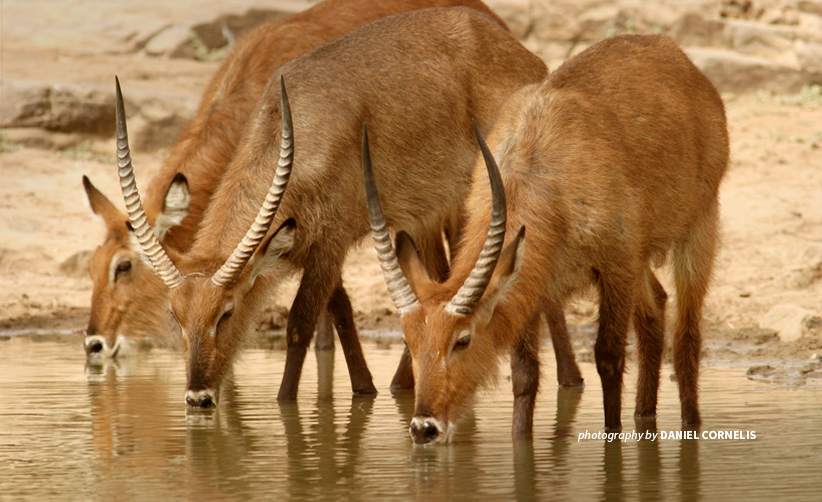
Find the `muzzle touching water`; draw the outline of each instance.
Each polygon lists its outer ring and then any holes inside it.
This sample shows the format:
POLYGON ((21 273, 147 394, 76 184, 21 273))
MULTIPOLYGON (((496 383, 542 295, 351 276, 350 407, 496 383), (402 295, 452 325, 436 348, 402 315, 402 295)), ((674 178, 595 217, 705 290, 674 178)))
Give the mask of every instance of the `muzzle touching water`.
POLYGON ((187 390, 186 392, 185 399, 187 406, 193 408, 205 409, 216 408, 218 398, 217 393, 207 389, 205 390, 187 390))
POLYGON ((409 428, 409 433, 416 444, 445 443, 450 442, 452 428, 433 417, 429 416, 415 416, 411 421, 409 428))
POLYGON ((84 349, 88 359, 93 359, 97 358, 101 359, 106 358, 115 358, 125 352, 126 343, 122 337, 117 337, 113 346, 109 347, 105 338, 99 335, 86 335, 84 342, 84 349))

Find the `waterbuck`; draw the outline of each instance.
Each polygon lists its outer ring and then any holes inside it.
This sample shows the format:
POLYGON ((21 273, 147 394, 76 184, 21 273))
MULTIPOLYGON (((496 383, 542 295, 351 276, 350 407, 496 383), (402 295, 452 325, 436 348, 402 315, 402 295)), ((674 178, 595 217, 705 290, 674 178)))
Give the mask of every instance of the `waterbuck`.
POLYGON ((170 311, 181 327, 187 371, 186 401, 190 406, 209 407, 217 403, 221 383, 244 339, 252 332, 256 318, 283 273, 302 271, 302 278, 287 321, 287 360, 278 400, 295 400, 302 366, 320 309, 328 304, 345 355, 354 393, 376 392, 362 354, 349 301, 339 277, 348 250, 368 235, 369 227, 360 164, 360 126, 364 121, 374 126, 373 154, 383 166, 382 188, 389 196, 385 214, 390 225, 406 229, 420 242, 423 256, 441 248, 441 227, 460 207, 467 194, 477 148, 470 119, 489 130, 506 98, 524 85, 543 80, 547 67, 492 19, 472 9, 458 7, 425 9, 383 18, 308 52, 274 72, 252 116, 235 155, 212 198, 190 251, 184 254, 162 249, 142 213, 130 163, 122 101, 118 105, 118 138, 121 184, 136 236, 169 289, 170 311))
MULTIPOLYGON (((242 132, 272 72, 284 63, 305 53, 312 48, 377 19, 397 13, 428 7, 462 5, 475 9, 502 23, 480 0, 326 0, 300 13, 260 26, 242 37, 207 86, 197 111, 156 176, 145 189, 145 211, 156 235, 166 248, 181 252, 189 249, 211 195, 234 155, 242 132)), ((105 240, 93 253, 90 260, 90 270, 93 283, 90 317, 84 347, 90 358, 117 356, 127 350, 129 337, 154 337, 172 332, 175 328, 167 312, 167 291, 161 280, 138 257, 139 250, 131 246, 125 224, 128 218, 84 177, 83 182, 92 210, 104 221, 107 229, 105 240)), ((325 344, 333 343, 333 338, 326 338, 325 344)))
MULTIPOLYGON (((509 99, 489 136, 474 172, 474 184, 466 202, 467 222, 461 247, 446 283, 432 281, 422 266, 410 235, 398 232, 395 253, 382 229, 379 203, 394 207, 393 194, 368 184, 368 200, 384 270, 404 272, 385 275, 387 283, 401 313, 404 337, 412 353, 416 392, 410 433, 416 443, 447 442, 462 411, 480 386, 493 381, 499 357, 509 351, 514 395, 513 433, 530 434, 539 379, 538 318, 545 301, 560 304, 575 292, 592 284, 599 293, 599 327, 595 348, 596 365, 603 387, 606 429, 621 429, 621 395, 627 333, 632 320, 637 334, 638 375, 636 417, 655 417, 663 341, 666 294, 652 270, 670 255, 679 309, 674 336, 674 365, 679 386, 683 424, 699 424, 697 381, 701 334, 698 327, 717 245, 718 189, 728 163, 729 150, 724 104, 714 87, 669 37, 626 35, 606 39, 572 58, 541 83, 525 87, 509 99)), ((375 154, 377 182, 390 175, 375 154)), ((369 122, 368 133, 377 134, 379 130, 369 122)), ((365 146, 364 171, 370 170, 365 146)))

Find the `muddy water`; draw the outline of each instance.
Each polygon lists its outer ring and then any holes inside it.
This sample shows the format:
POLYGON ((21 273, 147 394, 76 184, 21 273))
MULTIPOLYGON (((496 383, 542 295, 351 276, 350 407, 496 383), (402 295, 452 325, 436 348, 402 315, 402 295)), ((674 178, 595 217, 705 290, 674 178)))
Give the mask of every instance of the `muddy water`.
MULTIPOLYGON (((556 389, 551 347, 545 347, 544 382, 536 411, 534 441, 511 440, 511 398, 506 365, 501 366, 499 387, 483 394, 450 446, 414 447, 406 432, 413 405, 412 395, 392 396, 387 388, 401 349, 364 341, 366 355, 381 393, 375 398, 351 397, 342 352, 308 355, 297 403, 279 405, 275 399, 286 354, 280 350, 248 350, 235 370, 234 383, 223 390, 223 400, 217 412, 187 413, 183 401, 185 379, 180 355, 160 350, 136 355, 129 363, 86 369, 78 337, 13 337, 0 339, 0 499, 114 500, 383 499, 605 499, 656 500, 739 499, 818 500, 822 467, 822 386, 790 388, 746 380, 741 368, 703 368, 701 401, 705 425, 692 433, 700 439, 661 438, 661 433, 682 433, 676 388, 669 367, 664 368, 656 440, 579 439, 580 434, 602 431, 601 394, 594 366, 582 364, 588 387, 582 391, 556 389), (755 433, 755 439, 709 439, 719 431, 734 431, 743 438, 755 433)), ((625 432, 638 430, 630 416, 635 374, 627 377, 624 414, 625 432)))

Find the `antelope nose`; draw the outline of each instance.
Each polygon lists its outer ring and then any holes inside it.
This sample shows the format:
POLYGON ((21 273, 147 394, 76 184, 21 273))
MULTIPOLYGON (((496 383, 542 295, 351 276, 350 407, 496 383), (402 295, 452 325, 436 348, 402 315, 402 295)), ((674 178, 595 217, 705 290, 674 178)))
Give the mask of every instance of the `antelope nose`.
POLYGON ((84 346, 87 356, 97 355, 103 352, 105 348, 105 341, 100 337, 96 335, 88 336, 85 341, 84 346))
POLYGON ((194 391, 188 390, 185 398, 187 406, 195 408, 202 408, 204 409, 216 407, 216 402, 212 394, 207 391, 194 391))
POLYGON ((430 417, 414 417, 411 422, 409 430, 414 442, 418 444, 427 444, 436 440, 440 433, 440 431, 430 417))

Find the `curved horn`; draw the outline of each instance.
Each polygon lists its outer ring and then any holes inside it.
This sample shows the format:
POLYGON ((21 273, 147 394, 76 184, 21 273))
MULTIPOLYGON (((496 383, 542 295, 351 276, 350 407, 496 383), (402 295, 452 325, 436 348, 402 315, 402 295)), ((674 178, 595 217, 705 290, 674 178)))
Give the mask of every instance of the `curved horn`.
POLYGON ((486 240, 479 257, 469 276, 456 294, 445 308, 447 312, 459 316, 469 316, 484 293, 500 255, 505 235, 506 221, 506 205, 504 188, 497 165, 475 122, 472 120, 478 142, 481 148, 489 176, 492 195, 492 217, 486 240))
POLYGON ((411 312, 419 305, 419 301, 411 288, 400 267, 391 241, 382 209, 371 165, 367 129, 364 123, 363 130, 363 172, 365 183, 366 195, 373 238, 378 255, 379 260, 390 295, 401 316, 411 312))
POLYGON ((216 285, 227 289, 234 285, 244 267, 267 233, 273 220, 281 201, 292 171, 294 154, 293 127, 290 108, 283 77, 281 74, 281 109, 282 113, 281 128, 281 146, 278 164, 272 184, 255 220, 246 234, 234 250, 229 258, 212 277, 212 282, 216 285))
POLYGON ((147 219, 136 184, 130 154, 123 99, 119 79, 115 76, 116 88, 116 123, 118 167, 120 183, 132 229, 144 252, 148 257, 154 269, 170 289, 179 286, 185 278, 174 265, 169 258, 159 242, 147 219))

